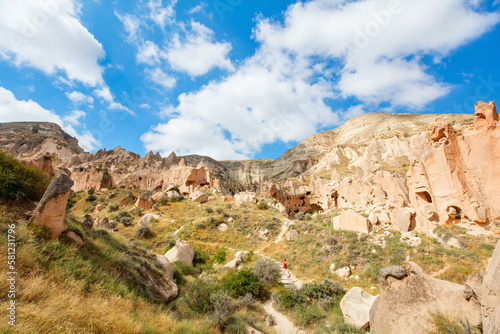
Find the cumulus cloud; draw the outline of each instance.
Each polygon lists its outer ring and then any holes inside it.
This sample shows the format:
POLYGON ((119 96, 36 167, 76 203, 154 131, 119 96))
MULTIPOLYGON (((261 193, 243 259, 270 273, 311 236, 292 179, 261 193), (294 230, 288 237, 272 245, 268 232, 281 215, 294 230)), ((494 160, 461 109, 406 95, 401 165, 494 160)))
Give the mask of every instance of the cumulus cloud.
POLYGON ((125 111, 132 115, 136 114, 131 110, 120 103, 116 102, 115 99, 114 95, 111 93, 110 88, 106 85, 105 85, 93 91, 93 93, 98 97, 99 97, 108 103, 108 109, 115 110, 120 110, 125 111))
POLYGON ((432 0, 394 0, 388 1, 368 0, 351 2, 316 0, 305 3, 300 2, 288 8, 283 24, 264 19, 260 20, 255 31, 257 40, 269 47, 281 49, 304 56, 320 56, 327 59, 339 61, 343 66, 337 88, 344 97, 352 96, 364 101, 373 103, 388 102, 394 105, 403 105, 415 108, 420 108, 432 101, 447 94, 450 89, 449 84, 437 82, 435 78, 425 72, 425 66, 415 57, 428 55, 438 58, 446 55, 460 46, 482 35, 500 21, 499 13, 484 13, 474 12, 464 1, 446 0, 436 2, 432 0))
POLYGON ((151 41, 147 41, 138 46, 138 52, 136 58, 137 63, 142 63, 150 65, 155 65, 160 63, 160 55, 161 51, 157 44, 151 41))
POLYGON ((234 68, 228 55, 232 48, 231 44, 226 42, 218 42, 214 40, 214 32, 202 24, 193 21, 191 24, 191 30, 187 32, 184 38, 180 34, 176 34, 172 39, 166 51, 163 55, 167 60, 174 70, 186 73, 193 77, 199 76, 207 73, 214 68, 218 68, 233 71, 234 68))
POLYGON ((88 96, 82 93, 77 91, 72 91, 74 92, 66 92, 65 94, 68 99, 71 100, 74 105, 87 104, 92 104, 94 103, 94 99, 90 96, 88 96))
POLYGON ((102 46, 94 37, 80 22, 78 18, 78 8, 76 0, 60 1, 49 1, 43 2, 36 0, 17 1, 13 0, 3 0, 0 15, 0 52, 18 66, 29 66, 40 70, 49 75, 55 75, 60 71, 64 72, 68 80, 80 82, 93 87, 103 83, 103 67, 99 65, 98 61, 106 56, 102 46))
MULTIPOLYGON (((168 154, 172 150, 182 154, 206 154, 219 159, 239 159, 253 156, 263 145, 279 141, 285 142, 299 141, 325 127, 331 127, 363 113, 367 104, 372 109, 382 102, 392 106, 404 106, 411 110, 417 110, 448 93, 453 87, 445 82, 441 82, 428 72, 424 58, 436 61, 483 34, 500 21, 499 13, 476 12, 467 2, 454 0, 386 1, 372 0, 350 1, 313 0, 306 2, 298 2, 287 9, 282 23, 258 16, 254 36, 261 45, 253 56, 247 59, 230 75, 216 82, 211 82, 194 92, 182 94, 178 97, 178 104, 163 108, 159 115, 168 118, 167 122, 155 126, 141 138, 146 149, 168 154), (356 98, 360 103, 346 110, 330 108, 337 101, 344 101, 348 98, 356 98)), ((175 66, 191 71, 191 76, 204 71, 202 65, 198 71, 196 62, 192 63, 190 69, 175 60, 190 58, 178 56, 167 59, 175 66)), ((198 35, 211 36, 200 27, 198 35)), ((177 47, 188 54, 192 48, 177 47)))
POLYGON ((65 131, 79 140, 79 143, 82 148, 88 151, 92 151, 99 147, 100 143, 95 139, 89 131, 84 131, 83 133, 79 133, 72 127, 80 124, 78 120, 86 114, 81 111, 74 111, 63 120, 55 113, 53 111, 45 109, 35 102, 31 100, 26 101, 17 99, 12 92, 0 86, 0 122, 38 121, 51 122, 60 125, 65 131))
POLYGON ((151 70, 147 68, 146 73, 148 74, 149 80, 164 87, 166 89, 168 89, 174 87, 176 83, 176 79, 170 76, 165 73, 159 68, 155 68, 151 70))
POLYGON ((167 5, 164 6, 162 0, 149 0, 147 4, 150 11, 150 18, 158 25, 164 29, 167 23, 172 23, 175 19, 175 12, 174 8, 177 3, 177 0, 173 0, 167 1, 167 5))

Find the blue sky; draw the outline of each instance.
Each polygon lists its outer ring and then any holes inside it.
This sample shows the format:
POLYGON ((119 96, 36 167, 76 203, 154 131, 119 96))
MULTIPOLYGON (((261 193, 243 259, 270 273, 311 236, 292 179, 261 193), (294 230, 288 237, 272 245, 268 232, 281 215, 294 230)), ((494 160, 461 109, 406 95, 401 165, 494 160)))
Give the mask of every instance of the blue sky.
POLYGON ((49 121, 58 123, 68 132, 79 139, 80 145, 88 151, 119 146, 143 155, 150 149, 165 156, 174 150, 178 155, 203 154, 219 159, 276 158, 310 135, 339 126, 352 117, 368 112, 473 113, 473 104, 478 100, 493 100, 500 95, 500 0, 361 0, 357 1, 337 0, 284 1, 240 0, 177 1, 173 0, 110 1, 100 0, 0 0, 0 121, 49 121))

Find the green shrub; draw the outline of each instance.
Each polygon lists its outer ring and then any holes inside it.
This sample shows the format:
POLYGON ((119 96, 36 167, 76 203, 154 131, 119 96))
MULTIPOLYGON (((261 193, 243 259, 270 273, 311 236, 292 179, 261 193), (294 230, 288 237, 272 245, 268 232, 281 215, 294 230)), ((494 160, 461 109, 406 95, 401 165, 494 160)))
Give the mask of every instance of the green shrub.
POLYGON ((233 271, 227 274, 222 280, 222 285, 223 289, 227 291, 231 296, 236 298, 240 297, 244 297, 248 293, 252 294, 255 298, 261 298, 265 296, 265 285, 250 269, 244 269, 240 271, 233 271))
POLYGON ((95 192, 96 191, 92 188, 90 188, 87 192, 88 195, 93 195, 95 192))
POLYGON ((307 327, 319 322, 326 317, 326 313, 320 309, 318 305, 313 303, 314 304, 300 304, 294 308, 294 312, 298 321, 299 325, 302 326, 307 327))
POLYGON ((190 309, 196 313, 204 314, 213 311, 214 307, 211 297, 221 289, 218 282, 214 280, 210 279, 198 279, 188 287, 186 292, 182 298, 186 304, 190 309))
POLYGON ((122 185, 118 187, 121 189, 125 189, 125 185, 122 185))
POLYGON ((256 204, 257 208, 260 210, 267 210, 268 208, 268 206, 266 202, 260 202, 256 204))
POLYGON ((77 202, 77 198, 75 197, 70 197, 72 196, 68 197, 67 206, 66 206, 68 209, 73 207, 76 202, 77 202))
POLYGON ((51 239, 52 237, 52 232, 50 228, 46 226, 35 224, 37 223, 32 223, 28 224, 27 229, 32 233, 35 238, 36 239, 40 241, 47 241, 51 239))
POLYGON ((109 211, 111 212, 118 211, 119 207, 119 204, 113 204, 109 206, 109 211))
POLYGON ((120 222, 126 227, 133 225, 133 218, 131 217, 123 216, 120 218, 120 222))
POLYGON ((224 263, 227 255, 225 250, 223 248, 222 250, 218 250, 215 256, 214 257, 214 262, 217 263, 224 263))
POLYGON ((195 250, 193 261, 193 266, 202 265, 200 264, 205 264, 209 261, 210 257, 208 253, 204 251, 195 250))
POLYGON ((181 193, 178 185, 174 185, 176 186, 173 186, 166 191, 167 192, 171 191, 175 191, 179 193, 181 193))
POLYGON ((206 213, 210 214, 214 212, 214 210, 210 207, 206 207, 205 209, 206 213))
POLYGON ((136 237, 143 238, 150 238, 154 236, 154 234, 151 228, 147 226, 142 226, 137 229, 136 229, 135 233, 136 237))
POLYGON ((271 286, 279 282, 281 277, 281 267, 275 261, 268 258, 262 258, 257 261, 253 269, 253 273, 263 282, 268 286, 271 286))
POLYGON ((138 216, 142 216, 142 215, 144 211, 144 209, 137 207, 135 210, 135 214, 138 216))
POLYGON ((171 249, 176 245, 176 240, 172 237, 168 237, 166 240, 167 248, 166 246, 165 253, 169 251, 171 249))
POLYGON ((224 329, 231 318, 234 314, 235 311, 233 299, 224 291, 217 291, 211 295, 210 300, 214 309, 209 313, 209 317, 220 329, 224 329))
POLYGON ((12 199, 14 198, 18 200, 27 199, 35 201, 40 200, 44 193, 50 182, 49 180, 43 171, 33 166, 29 166, 24 162, 20 162, 0 149, 0 198, 7 199, 12 199))
POLYGON ((168 200, 166 197, 163 197, 159 199, 158 204, 163 205, 167 204, 168 200))
POLYGON ((294 217, 297 220, 303 221, 307 221, 311 220, 311 215, 309 214, 304 214, 303 212, 299 212, 295 214, 294 217))
POLYGON ((430 313, 437 330, 436 332, 431 332, 431 334, 478 334, 482 332, 480 330, 470 325, 470 323, 461 319, 457 320, 453 320, 441 313, 430 313))
POLYGON ((96 201, 97 199, 98 198, 94 195, 93 194, 89 195, 86 199, 86 202, 92 202, 92 203, 96 201))
POLYGON ((200 268, 196 268, 191 265, 190 265, 183 261, 178 261, 173 265, 174 273, 174 278, 178 278, 182 279, 185 276, 198 276, 202 273, 200 268))

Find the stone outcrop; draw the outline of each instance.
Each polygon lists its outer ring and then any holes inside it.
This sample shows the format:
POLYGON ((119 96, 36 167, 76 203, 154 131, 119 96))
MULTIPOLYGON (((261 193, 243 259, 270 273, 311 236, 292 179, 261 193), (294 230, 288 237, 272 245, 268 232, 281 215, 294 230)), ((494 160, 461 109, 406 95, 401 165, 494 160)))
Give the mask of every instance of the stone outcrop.
POLYGON ((93 217, 87 214, 86 216, 85 214, 85 218, 81 225, 86 229, 88 230, 92 230, 94 225, 94 221, 93 217))
POLYGON ((204 203, 208 201, 209 198, 208 197, 206 194, 199 190, 193 190, 189 195, 189 199, 194 202, 200 203, 204 203))
POLYGON ((498 241, 493 255, 489 260, 485 275, 483 279, 482 290, 482 309, 483 333, 488 334, 496 334, 500 333, 500 241, 498 241))
POLYGON ((159 218, 159 216, 152 214, 149 213, 144 215, 139 222, 139 224, 144 225, 146 225, 154 221, 154 220, 159 218))
POLYGON ((121 209, 123 207, 124 207, 130 203, 135 200, 135 196, 131 193, 133 192, 129 192, 128 195, 121 200, 119 205, 121 209))
POLYGON ((33 216, 30 221, 36 224, 48 227, 51 231, 53 239, 57 239, 63 231, 67 229, 68 225, 66 221, 66 208, 67 202, 71 188, 73 185, 69 172, 64 172, 64 171, 53 179, 36 208, 33 216))
POLYGON ((163 269, 165 275, 168 279, 173 280, 173 266, 165 255, 157 254, 156 257, 156 259, 161 269, 163 269))
POLYGON ((369 233, 371 229, 370 222, 368 219, 353 211, 349 210, 343 210, 339 218, 338 229, 364 233, 369 233))
POLYGON ((171 264, 175 264, 177 262, 182 261, 189 265, 192 265, 195 251, 193 247, 187 244, 182 241, 178 241, 174 247, 168 251, 165 255, 171 264))
POLYGON ((136 208, 140 208, 146 210, 150 210, 154 204, 153 199, 152 201, 151 197, 144 193, 139 196, 138 197, 136 201, 135 206, 136 208))
POLYGON ((370 311, 377 297, 378 296, 373 296, 367 293, 358 287, 354 287, 344 296, 340 302, 340 307, 344 316, 345 322, 363 330, 365 330, 369 327, 370 315, 369 317, 370 311))
POLYGON ((234 201, 236 206, 240 206, 244 203, 249 203, 253 204, 257 203, 256 194, 257 193, 251 192, 240 192, 242 193, 235 194, 234 197, 234 201))
POLYGON ((147 291, 149 298, 155 301, 167 302, 172 300, 177 297, 178 293, 178 288, 176 284, 171 280, 165 277, 161 277, 155 278, 153 274, 149 270, 142 266, 140 272, 147 291))
POLYGON ((481 322, 481 308, 477 300, 471 299, 467 300, 464 295, 465 286, 436 279, 426 274, 419 266, 412 262, 405 262, 402 267, 393 267, 382 270, 379 277, 380 295, 374 304, 370 312, 370 323, 371 333, 393 334, 404 332, 417 334, 430 332, 434 327, 430 312, 440 313, 449 318, 466 320, 473 326, 479 326, 481 322))

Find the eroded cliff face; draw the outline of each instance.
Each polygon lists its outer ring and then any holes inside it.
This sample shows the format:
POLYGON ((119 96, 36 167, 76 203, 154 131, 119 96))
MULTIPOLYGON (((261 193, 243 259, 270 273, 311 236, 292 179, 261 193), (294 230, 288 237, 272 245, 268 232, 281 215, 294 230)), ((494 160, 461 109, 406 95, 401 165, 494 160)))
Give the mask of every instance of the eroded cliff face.
POLYGON ((401 231, 431 229, 437 224, 463 222, 483 227, 500 218, 500 197, 497 190, 500 185, 500 131, 495 103, 478 102, 474 115, 457 115, 453 114, 431 115, 377 113, 367 114, 352 119, 339 128, 314 135, 287 152, 276 160, 218 161, 211 158, 193 155, 179 158, 173 152, 167 159, 150 152, 143 157, 118 147, 109 151, 101 150, 94 154, 83 152, 76 144, 76 139, 68 136, 56 125, 45 123, 14 123, 0 124, 0 147, 18 156, 32 158, 49 173, 48 156, 54 157, 54 165, 71 169, 75 191, 123 186, 145 190, 165 190, 177 185, 186 197, 201 187, 210 187, 213 192, 230 200, 231 195, 243 191, 254 191, 259 197, 273 198, 279 203, 279 210, 290 215, 300 212, 308 213, 347 208, 366 214, 373 226, 390 226, 401 231), (57 147, 41 155, 48 142, 57 147))

